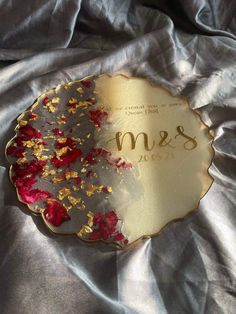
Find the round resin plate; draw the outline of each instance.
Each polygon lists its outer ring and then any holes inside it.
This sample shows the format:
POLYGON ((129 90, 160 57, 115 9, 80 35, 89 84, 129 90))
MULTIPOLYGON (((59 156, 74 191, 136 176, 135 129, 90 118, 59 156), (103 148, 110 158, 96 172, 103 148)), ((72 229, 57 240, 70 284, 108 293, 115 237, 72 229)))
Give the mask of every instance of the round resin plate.
POLYGON ((198 207, 199 201, 208 190, 212 182, 208 169, 213 158, 212 139, 208 129, 201 120, 198 114, 193 111, 185 98, 172 96, 168 91, 161 87, 152 85, 146 80, 118 75, 112 76, 102 75, 60 85, 40 96, 28 111, 24 112, 18 119, 15 137, 7 144, 6 155, 11 165, 10 178, 15 187, 20 201, 26 204, 30 210, 37 214, 41 214, 45 223, 53 232, 61 234, 75 234, 80 238, 87 241, 101 240, 122 247, 145 236, 156 234, 171 221, 181 218, 198 207))

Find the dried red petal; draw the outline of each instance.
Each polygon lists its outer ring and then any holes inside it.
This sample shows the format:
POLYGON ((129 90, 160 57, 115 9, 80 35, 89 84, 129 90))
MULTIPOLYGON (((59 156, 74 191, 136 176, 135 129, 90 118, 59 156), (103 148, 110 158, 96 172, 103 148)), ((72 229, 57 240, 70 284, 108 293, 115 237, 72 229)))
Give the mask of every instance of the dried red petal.
POLYGON ((96 155, 96 156, 100 156, 104 158, 106 158, 112 154, 106 150, 102 148, 95 148, 93 149, 96 155))
POLYGON ((118 168, 128 169, 132 168, 132 163, 124 161, 123 159, 119 157, 120 158, 112 157, 110 156, 107 160, 109 164, 114 166, 118 168))
POLYGON ((96 127, 101 127, 102 122, 103 120, 108 114, 107 112, 99 109, 95 109, 97 110, 90 110, 89 112, 90 120, 94 123, 96 127))
POLYGON ((47 201, 47 206, 44 212, 45 219, 51 224, 57 227, 58 225, 59 227, 62 223, 71 219, 67 212, 66 208, 58 202, 55 200, 51 200, 51 199, 47 201))
POLYGON ((80 149, 75 148, 70 151, 69 151, 65 154, 63 154, 60 158, 60 159, 55 156, 51 159, 52 164, 57 168, 62 167, 60 166, 66 165, 71 163, 75 163, 77 159, 81 156, 82 153, 80 149))
POLYGON ((7 151, 6 151, 8 155, 10 155, 14 156, 18 158, 22 158, 24 156, 23 154, 25 150, 23 147, 9 146, 7 147, 7 151))
POLYGON ((19 128, 19 132, 23 135, 24 135, 25 139, 29 140, 33 138, 40 138, 41 136, 41 135, 40 131, 37 130, 30 125, 28 124, 19 128))
POLYGON ((26 203, 31 204, 43 199, 45 199, 51 196, 51 193, 49 192, 38 189, 29 190, 27 187, 22 187, 18 189, 18 193, 20 197, 21 201, 25 202, 26 203))
POLYGON ((87 155, 85 159, 89 164, 94 164, 98 163, 98 159, 97 161, 96 157, 100 157, 107 158, 111 155, 111 153, 102 148, 93 148, 87 155))
POLYGON ((118 221, 118 218, 115 212, 113 211, 108 211, 110 212, 106 212, 105 217, 105 221, 107 225, 110 230, 112 229, 113 230, 116 225, 118 221))
POLYGON ((102 188, 102 192, 107 194, 110 193, 107 186, 105 186, 102 188))
POLYGON ((77 184, 80 185, 81 183, 81 179, 82 178, 78 177, 76 178, 75 179, 77 184))
POLYGON ((13 170, 15 178, 23 177, 27 175, 38 175, 42 173, 44 165, 46 164, 46 161, 40 161, 32 160, 19 165, 17 164, 13 164, 13 170))
POLYGON ((45 106, 49 101, 49 97, 46 96, 43 100, 44 101, 42 101, 45 106))
POLYGON ((114 235, 114 240, 116 241, 120 241, 124 239, 124 235, 122 233, 118 233, 114 235))
POLYGON ((90 81, 83 80, 82 82, 81 80, 81 83, 84 87, 89 88, 92 86, 92 82, 90 81))
POLYGON ((115 212, 114 211, 110 211, 105 213, 105 216, 100 213, 96 213, 93 220, 94 225, 95 229, 90 233, 89 238, 91 240, 96 240, 100 239, 105 240, 112 239, 113 236, 115 241, 119 241, 124 239, 124 237, 121 233, 117 232, 115 228, 117 224, 118 220, 118 218, 115 212))
POLYGON ((18 188, 26 187, 25 188, 29 189, 33 188, 31 187, 38 181, 34 178, 36 177, 31 176, 33 177, 17 178, 14 183, 15 183, 16 188, 17 187, 18 188))
POLYGON ((59 128, 55 128, 53 129, 52 130, 53 134, 57 136, 64 136, 64 134, 59 128))
POLYGON ((108 229, 106 224, 104 223, 106 222, 101 222, 99 225, 99 230, 101 234, 101 238, 104 240, 108 240, 108 239, 111 235, 110 229, 108 229))
POLYGON ((103 221, 103 217, 101 213, 96 213, 94 217, 94 224, 95 224, 99 223, 103 221))
POLYGON ((23 136, 18 136, 14 138, 14 142, 18 145, 16 146, 23 146, 23 141, 28 140, 23 136))
POLYGON ((89 240, 100 240, 102 237, 100 230, 96 229, 97 230, 93 230, 93 232, 89 234, 89 240))
POLYGON ((28 119, 31 120, 36 120, 37 116, 36 114, 32 113, 31 112, 28 116, 28 119))
POLYGON ((92 151, 90 151, 87 155, 85 159, 89 164, 96 164, 98 162, 95 158, 95 153, 92 151))

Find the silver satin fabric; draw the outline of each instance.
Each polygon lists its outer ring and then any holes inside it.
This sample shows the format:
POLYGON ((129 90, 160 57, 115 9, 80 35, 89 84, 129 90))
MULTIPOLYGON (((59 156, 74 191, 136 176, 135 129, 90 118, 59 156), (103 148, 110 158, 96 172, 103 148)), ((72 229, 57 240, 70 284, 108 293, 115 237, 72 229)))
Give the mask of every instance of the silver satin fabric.
POLYGON ((0 127, 1 131, 0 204, 0 314, 25 313, 49 314, 73 313, 178 314, 222 314, 236 314, 236 195, 235 188, 236 166, 235 162, 236 90, 236 0, 171 0, 167 1, 97 0, 42 0, 34 1, 0 0, 0 127), (120 251, 103 244, 91 245, 82 242, 75 237, 54 236, 48 231, 39 217, 32 216, 17 200, 15 191, 8 178, 8 164, 4 157, 4 148, 8 140, 14 135, 15 119, 23 111, 43 92, 59 84, 91 75, 114 72, 123 73, 148 79, 169 89, 172 93, 185 95, 189 98, 192 107, 200 112, 204 121, 215 134, 215 157, 209 173, 214 177, 213 185, 201 202, 198 211, 183 221, 171 224, 157 237, 145 240, 133 247, 120 251))

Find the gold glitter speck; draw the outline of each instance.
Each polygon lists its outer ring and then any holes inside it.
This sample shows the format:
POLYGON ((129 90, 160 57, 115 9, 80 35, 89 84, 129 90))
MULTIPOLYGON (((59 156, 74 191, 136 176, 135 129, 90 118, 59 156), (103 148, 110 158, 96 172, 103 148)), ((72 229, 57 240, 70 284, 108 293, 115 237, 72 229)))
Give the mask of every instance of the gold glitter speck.
POLYGON ((79 94, 83 94, 84 92, 83 88, 81 87, 77 88, 76 90, 79 94))

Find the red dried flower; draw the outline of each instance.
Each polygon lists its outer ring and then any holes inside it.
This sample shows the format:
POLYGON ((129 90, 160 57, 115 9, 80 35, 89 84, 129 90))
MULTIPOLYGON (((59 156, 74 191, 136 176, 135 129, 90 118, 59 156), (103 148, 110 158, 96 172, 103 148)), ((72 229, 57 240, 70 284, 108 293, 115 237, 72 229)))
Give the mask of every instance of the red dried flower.
POLYGON ((28 188, 23 186, 18 189, 18 193, 20 197, 21 201, 25 202, 26 203, 31 204, 43 199, 45 199, 51 196, 51 193, 49 192, 38 189, 29 190, 28 188))
POLYGON ((118 221, 118 218, 115 212, 113 211, 108 211, 110 212, 106 212, 105 217, 105 221, 109 229, 114 231, 114 229, 118 221))
POLYGON ((77 184, 80 185, 81 183, 81 179, 82 178, 78 177, 76 178, 75 179, 77 184))
POLYGON ((16 146, 23 146, 23 141, 27 139, 23 136, 18 136, 14 138, 14 142, 18 145, 16 146))
POLYGON ((95 154, 93 150, 91 151, 87 154, 87 155, 85 159, 89 164, 96 164, 98 162, 95 158, 95 154))
POLYGON ((105 117, 108 116, 108 113, 105 111, 98 109, 94 110, 91 110, 89 111, 90 119, 95 125, 97 127, 101 127, 102 122, 105 117))
POLYGON ((89 234, 89 240, 101 240, 102 238, 100 230, 96 229, 97 230, 93 230, 93 232, 89 234))
POLYGON ((32 187, 37 181, 34 176, 30 176, 32 177, 18 178, 14 181, 15 185, 18 189, 24 187, 28 189, 31 189, 32 187))
POLYGON ((49 101, 49 97, 46 96, 43 100, 44 101, 42 101, 45 106, 49 101))
POLYGON ((84 87, 89 88, 92 86, 92 82, 90 81, 83 80, 82 82, 81 80, 81 83, 84 87))
POLYGON ((55 128, 53 129, 52 130, 53 134, 57 136, 64 136, 64 134, 59 128, 55 128))
POLYGON ((60 166, 66 165, 71 163, 75 163, 77 159, 81 156, 82 153, 80 149, 75 148, 60 156, 60 159, 55 156, 51 159, 52 164, 57 168, 62 167, 60 166))
POLYGON ((66 208, 62 205, 56 200, 50 199, 51 200, 47 200, 47 206, 44 212, 45 219, 51 224, 57 227, 58 225, 59 227, 62 223, 71 219, 67 212, 66 208))
POLYGON ((28 115, 28 119, 31 120, 36 120, 37 119, 37 115, 33 113, 31 113, 28 115))
POLYGON ((116 226, 118 222, 118 218, 115 212, 114 211, 110 211, 105 213, 105 216, 100 213, 96 213, 93 220, 94 225, 95 229, 89 234, 89 239, 92 240, 100 240, 98 239, 106 240, 110 239, 111 240, 120 241, 124 239, 124 237, 120 232, 116 231, 116 226))
POLYGON ((6 151, 8 155, 10 155, 14 156, 18 158, 22 158, 23 156, 23 154, 25 150, 23 147, 9 146, 7 147, 7 151, 6 151))
POLYGON ((13 164, 13 171, 16 179, 20 177, 23 177, 30 174, 35 176, 41 174, 43 170, 43 168, 46 163, 46 161, 41 161, 31 160, 20 165, 16 164, 13 164))
POLYGON ((95 225, 99 223, 103 222, 103 215, 100 213, 96 213, 94 217, 94 223, 95 225))
POLYGON ((19 128, 19 132, 24 136, 24 139, 31 140, 29 139, 36 138, 40 138, 41 136, 41 134, 39 130, 37 130, 30 125, 28 124, 19 128))
POLYGON ((114 235, 114 240, 116 241, 120 241, 124 239, 124 235, 122 233, 118 233, 114 235))

